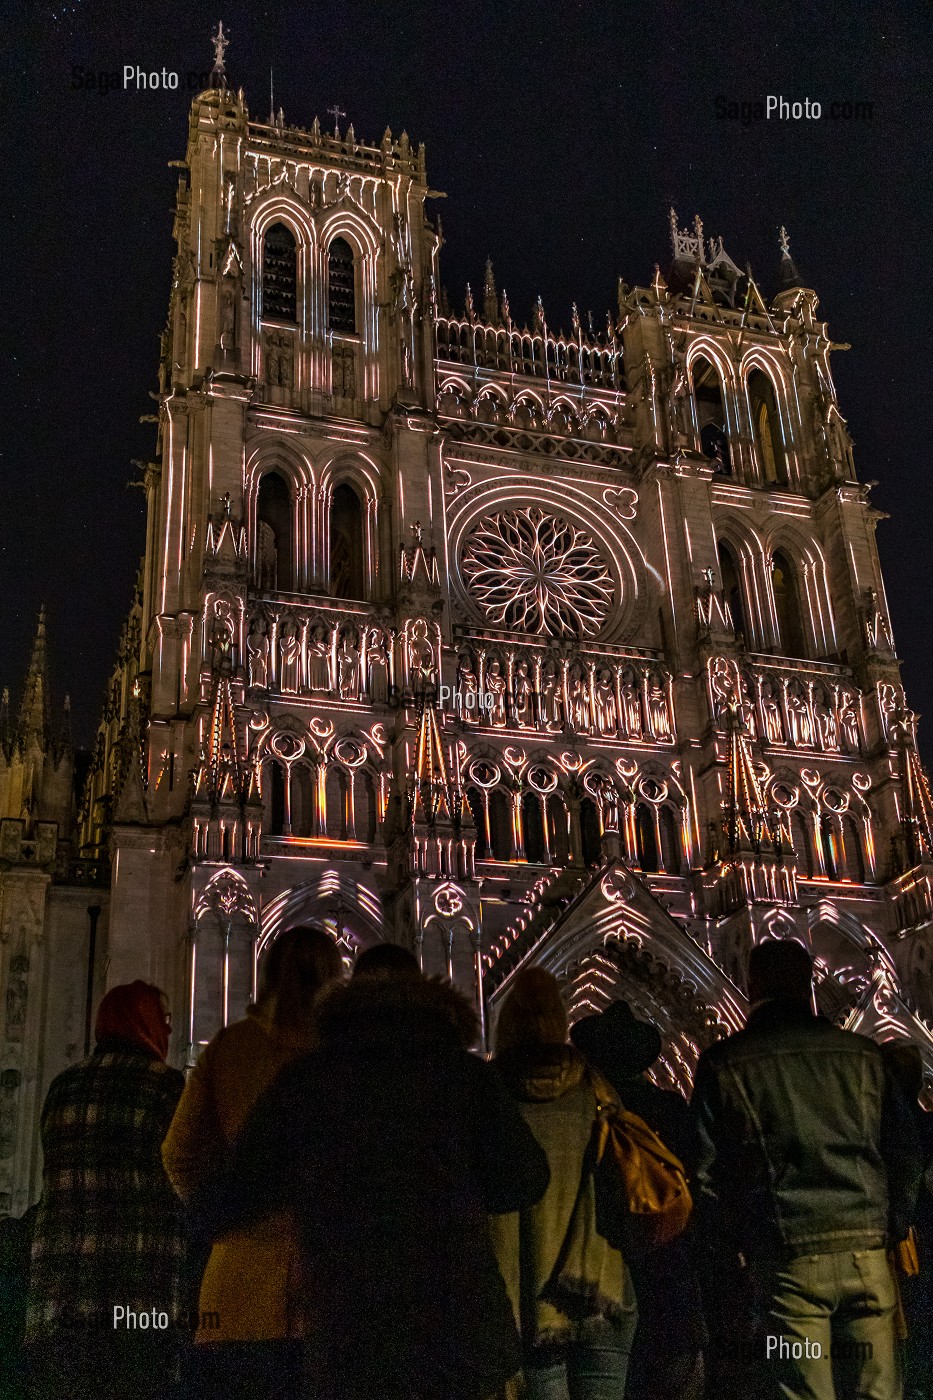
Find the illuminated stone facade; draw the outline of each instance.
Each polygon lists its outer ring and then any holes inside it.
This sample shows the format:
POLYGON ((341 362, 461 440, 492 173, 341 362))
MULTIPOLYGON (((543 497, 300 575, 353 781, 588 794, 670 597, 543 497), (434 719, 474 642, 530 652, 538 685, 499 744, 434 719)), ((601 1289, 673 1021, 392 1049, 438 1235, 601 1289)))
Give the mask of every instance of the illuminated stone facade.
MULTIPOLYGON (((665 1032, 663 1077, 686 1085, 699 1048, 744 1020, 744 960, 765 933, 802 937, 817 958, 820 1006, 844 1025, 917 1039, 933 1072, 931 802, 903 695, 875 542, 876 512, 858 479, 829 368, 830 339, 782 237, 778 294, 769 302, 716 241, 671 219, 672 263, 646 287, 619 285, 616 309, 596 327, 572 308, 569 333, 556 330, 539 298, 527 327, 517 324, 488 264, 482 291, 454 315, 440 286, 441 234, 421 150, 387 132, 376 146, 341 133, 250 120, 243 99, 221 84, 194 101, 174 223, 178 249, 162 353, 157 458, 145 471, 149 510, 145 569, 81 814, 85 857, 110 856, 112 881, 102 923, 109 984, 142 975, 168 988, 174 1008, 173 1058, 183 1064, 252 998, 263 948, 288 923, 323 919, 348 950, 392 937, 477 996, 488 1021, 515 968, 537 960, 558 974, 574 1014, 623 995, 665 1032)), ((46 1080, 67 1059, 63 1046, 45 1065, 46 1080)))

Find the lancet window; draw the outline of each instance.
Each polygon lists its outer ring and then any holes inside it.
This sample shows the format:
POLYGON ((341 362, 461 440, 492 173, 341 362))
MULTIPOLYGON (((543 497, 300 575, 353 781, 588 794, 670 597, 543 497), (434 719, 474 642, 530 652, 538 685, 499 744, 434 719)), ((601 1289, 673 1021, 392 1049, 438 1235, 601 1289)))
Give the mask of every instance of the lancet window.
POLYGON ((260 592, 290 591, 294 589, 294 564, 293 529, 294 515, 292 495, 287 482, 278 472, 268 472, 260 479, 257 503, 256 573, 260 592))
POLYGON ((778 626, 778 644, 783 655, 791 657, 807 657, 807 652, 797 573, 794 565, 784 551, 776 551, 772 561, 771 580, 778 626))
POLYGON ((723 594, 730 611, 736 635, 742 634, 747 641, 751 640, 748 633, 742 583, 738 564, 732 548, 727 543, 718 542, 718 558, 723 594))
POLYGON ((274 319, 294 322, 297 318, 297 247, 295 237, 289 228, 281 223, 275 223, 266 233, 263 244, 262 311, 264 319, 274 319))
POLYGON ((328 256, 328 324, 331 332, 346 335, 357 335, 356 275, 353 249, 346 239, 337 236, 330 245, 328 256))
POLYGON ((692 368, 693 391, 701 448, 705 456, 712 461, 714 470, 726 474, 731 473, 731 467, 722 384, 718 371, 711 362, 701 357, 694 361, 692 368))
POLYGON ((788 484, 787 467, 780 427, 780 420, 773 385, 768 376, 758 369, 749 376, 748 389, 755 442, 762 479, 766 484, 784 486, 788 484))
POLYGON ((330 591, 333 598, 360 599, 365 595, 363 510, 361 501, 354 488, 345 482, 335 488, 331 499, 329 527, 330 575, 330 591))

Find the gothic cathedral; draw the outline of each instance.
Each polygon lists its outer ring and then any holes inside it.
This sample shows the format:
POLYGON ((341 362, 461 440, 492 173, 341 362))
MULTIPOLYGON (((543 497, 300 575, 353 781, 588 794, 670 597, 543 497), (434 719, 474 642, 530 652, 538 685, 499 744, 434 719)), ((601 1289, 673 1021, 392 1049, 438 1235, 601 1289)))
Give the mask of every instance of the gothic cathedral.
POLYGON ((516 319, 488 264, 481 292, 454 311, 440 285, 441 231, 421 149, 404 134, 366 145, 349 129, 255 121, 224 79, 221 48, 213 86, 193 102, 175 215, 177 253, 161 356, 157 456, 146 468, 146 554, 79 812, 71 807, 72 744, 49 716, 43 621, 17 723, 0 720, 0 1209, 20 1213, 39 1189, 38 1115, 49 1080, 89 1044, 91 1008, 106 986, 141 976, 166 988, 174 1010, 173 1059, 182 1066, 253 998, 265 949, 285 926, 321 920, 347 952, 392 938, 475 997, 488 1026, 516 968, 539 961, 561 980, 572 1017, 622 996, 664 1033, 660 1081, 687 1088, 699 1049, 744 1023, 747 950, 764 935, 802 938, 816 958, 819 1007, 841 1026, 918 1041, 933 1076, 933 804, 903 693, 874 536, 878 514, 858 478, 830 367, 831 339, 782 235, 777 294, 769 301, 715 239, 671 216, 672 260, 643 287, 619 284, 616 311, 598 324, 573 308, 568 332, 556 329, 539 298, 527 326, 516 319))

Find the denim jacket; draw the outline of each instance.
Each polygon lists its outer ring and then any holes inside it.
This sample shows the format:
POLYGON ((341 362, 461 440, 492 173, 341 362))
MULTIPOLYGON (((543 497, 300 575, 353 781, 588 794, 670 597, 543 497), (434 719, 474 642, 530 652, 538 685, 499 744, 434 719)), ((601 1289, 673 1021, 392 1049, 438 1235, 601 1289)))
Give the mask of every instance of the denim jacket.
POLYGON ((915 1207, 920 1178, 920 1144, 906 1103, 888 1076, 878 1045, 864 1036, 840 1030, 802 1004, 766 1001, 753 1011, 744 1030, 705 1050, 698 1064, 692 1101, 697 1139, 696 1203, 699 1226, 747 1253, 814 1253, 879 1247, 906 1235, 915 1207))

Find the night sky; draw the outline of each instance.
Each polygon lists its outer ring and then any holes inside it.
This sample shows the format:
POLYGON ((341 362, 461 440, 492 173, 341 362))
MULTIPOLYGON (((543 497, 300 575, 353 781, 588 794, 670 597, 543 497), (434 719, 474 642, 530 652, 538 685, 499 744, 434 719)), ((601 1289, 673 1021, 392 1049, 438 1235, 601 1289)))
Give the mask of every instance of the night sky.
POLYGON ((0 425, 0 678, 17 700, 40 602, 48 603, 54 694, 72 693, 77 740, 90 742, 144 541, 144 498, 131 461, 154 455, 154 429, 137 421, 154 410, 158 349, 170 285, 172 207, 178 172, 167 165, 185 154, 188 108, 185 72, 210 69, 210 34, 221 16, 230 37, 227 72, 257 118, 268 114, 270 65, 286 121, 305 126, 337 102, 363 141, 378 142, 386 125, 426 144, 429 180, 444 192, 442 280, 459 306, 467 279, 478 294, 488 253, 517 320, 525 318, 540 291, 550 324, 569 326, 572 300, 603 324, 619 277, 643 284, 670 257, 668 210, 673 203, 684 225, 698 212, 740 267, 749 262, 766 295, 776 288, 779 225, 787 224, 797 265, 818 294, 833 337, 854 347, 834 357, 835 376, 862 480, 877 479, 874 503, 891 514, 877 534, 909 703, 929 716, 920 739, 933 759, 933 664, 929 644, 933 487, 929 469, 931 248, 931 36, 927 4, 895 4, 571 3, 286 3, 270 7, 169 0, 156 6, 63 0, 11 21, 3 224, 3 406, 0 425), (716 100, 762 102, 768 94, 823 103, 822 120, 735 122, 716 118, 716 100), (100 91, 73 87, 73 67, 119 76, 126 63, 181 73, 177 92, 100 91), (871 122, 829 120, 832 101, 871 102, 871 122))

